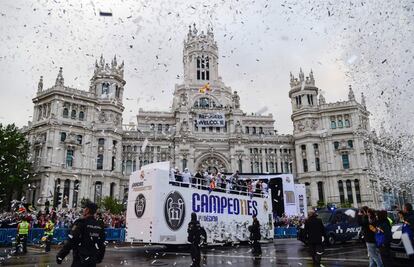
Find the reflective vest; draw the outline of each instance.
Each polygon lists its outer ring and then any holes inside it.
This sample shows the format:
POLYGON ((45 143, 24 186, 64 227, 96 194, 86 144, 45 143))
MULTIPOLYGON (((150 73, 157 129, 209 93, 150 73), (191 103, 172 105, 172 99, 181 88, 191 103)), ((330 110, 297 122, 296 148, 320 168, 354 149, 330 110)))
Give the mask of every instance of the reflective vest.
POLYGON ((46 224, 45 229, 45 235, 52 236, 53 236, 54 228, 54 224, 53 222, 49 220, 46 224))
POLYGON ((21 235, 28 235, 29 231, 29 223, 27 221, 23 221, 19 223, 19 229, 18 234, 21 235))
POLYGON ((393 220, 391 218, 387 217, 388 221, 391 226, 393 225, 393 220))

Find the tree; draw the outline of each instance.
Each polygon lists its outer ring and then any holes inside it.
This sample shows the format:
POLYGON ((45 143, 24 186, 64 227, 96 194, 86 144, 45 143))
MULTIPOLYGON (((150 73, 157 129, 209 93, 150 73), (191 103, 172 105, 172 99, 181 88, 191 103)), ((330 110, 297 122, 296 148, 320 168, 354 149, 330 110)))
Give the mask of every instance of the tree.
POLYGON ((104 197, 101 202, 101 207, 102 207, 107 211, 111 212, 113 214, 120 214, 124 209, 124 207, 122 203, 120 203, 115 199, 109 196, 105 197, 104 197))
POLYGON ((0 123, 0 199, 4 200, 0 204, 0 209, 5 209, 10 210, 10 204, 14 198, 20 199, 24 191, 24 186, 28 184, 32 175, 31 168, 31 164, 28 159, 29 151, 29 144, 25 137, 14 124, 4 126, 0 123))

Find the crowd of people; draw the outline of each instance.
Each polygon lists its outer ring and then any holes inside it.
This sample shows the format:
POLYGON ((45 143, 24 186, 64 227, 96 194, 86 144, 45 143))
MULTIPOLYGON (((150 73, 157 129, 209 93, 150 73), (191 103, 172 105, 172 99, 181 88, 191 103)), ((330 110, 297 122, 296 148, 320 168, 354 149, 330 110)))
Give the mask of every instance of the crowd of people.
POLYGON ((183 172, 179 171, 178 167, 170 169, 170 183, 177 186, 188 187, 192 187, 205 190, 212 191, 224 192, 228 193, 255 196, 268 197, 268 185, 264 179, 260 180, 250 179, 241 179, 238 171, 229 176, 226 175, 219 172, 216 173, 207 171, 198 171, 193 175, 186 167, 183 172))
MULTIPOLYGON (((63 209, 56 210, 53 208, 48 208, 38 211, 29 208, 20 207, 16 211, 10 212, 5 212, 0 214, 0 228, 16 228, 24 216, 29 224, 30 228, 45 228, 49 218, 54 222, 55 228, 70 228, 76 220, 82 217, 81 208, 63 209)), ((126 222, 126 216, 125 212, 118 215, 106 211, 96 213, 96 218, 104 224, 105 228, 125 228, 126 222)))

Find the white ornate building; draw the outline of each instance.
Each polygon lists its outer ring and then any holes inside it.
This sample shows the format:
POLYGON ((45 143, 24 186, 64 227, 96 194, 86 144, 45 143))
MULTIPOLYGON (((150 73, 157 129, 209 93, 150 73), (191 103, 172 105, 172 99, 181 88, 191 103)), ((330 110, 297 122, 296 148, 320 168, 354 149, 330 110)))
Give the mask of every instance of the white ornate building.
POLYGON ((199 34, 194 24, 188 32, 183 51, 184 77, 183 83, 175 86, 171 111, 160 112, 139 110, 136 124, 122 126, 122 97, 125 83, 123 75, 124 64, 118 65, 115 57, 109 65, 102 57, 96 64, 89 91, 65 87, 61 68, 54 86, 44 91, 42 78, 34 101, 35 106, 33 120, 26 131, 33 150, 33 158, 38 175, 31 185, 28 198, 34 204, 42 205, 47 198, 63 193, 67 206, 76 206, 82 197, 99 201, 104 195, 123 199, 127 192, 129 174, 146 164, 168 160, 181 169, 232 172, 236 170, 245 173, 294 173, 298 182, 307 184, 309 204, 315 207, 319 201, 338 204, 348 202, 355 206, 367 205, 380 206, 383 198, 377 191, 378 183, 368 173, 367 145, 360 132, 370 133, 368 113, 363 98, 360 104, 356 101, 351 88, 348 101, 327 104, 318 92, 312 72, 305 78, 301 70, 298 79, 291 76, 289 96, 292 102, 294 135, 279 135, 274 128, 273 115, 249 115, 241 110, 239 95, 223 82, 218 69, 218 48, 211 28, 199 34))

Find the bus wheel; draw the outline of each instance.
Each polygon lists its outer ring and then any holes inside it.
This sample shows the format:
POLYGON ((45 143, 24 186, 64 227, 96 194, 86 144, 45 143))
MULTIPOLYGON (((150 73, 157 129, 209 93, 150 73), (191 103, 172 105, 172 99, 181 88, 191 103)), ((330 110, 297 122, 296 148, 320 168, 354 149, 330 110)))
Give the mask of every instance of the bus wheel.
POLYGON ((327 243, 330 247, 331 246, 335 244, 335 238, 333 234, 331 234, 328 236, 327 243))

